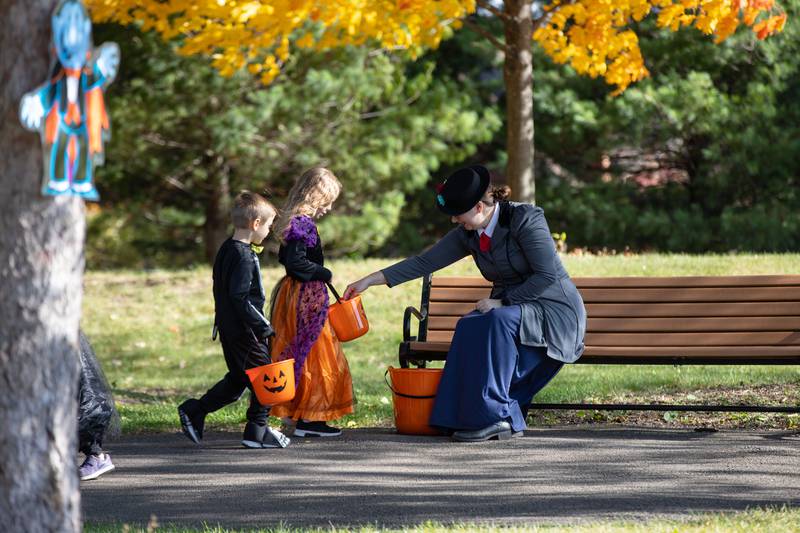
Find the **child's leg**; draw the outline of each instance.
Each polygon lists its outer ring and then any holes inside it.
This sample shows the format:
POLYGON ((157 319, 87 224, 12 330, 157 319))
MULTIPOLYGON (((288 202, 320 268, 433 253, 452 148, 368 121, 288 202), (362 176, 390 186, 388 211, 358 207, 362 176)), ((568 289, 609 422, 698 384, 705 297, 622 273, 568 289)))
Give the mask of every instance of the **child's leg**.
POLYGON ((264 407, 257 400, 255 394, 251 391, 250 405, 247 412, 247 417, 248 421, 245 428, 242 441, 243 445, 250 448, 286 448, 289 444, 291 440, 280 431, 270 428, 267 424, 267 419, 269 415, 270 407, 264 407))
POLYGON ((266 425, 270 411, 270 407, 262 406, 258 401, 254 392, 250 391, 250 403, 246 415, 247 421, 260 426, 266 425))
MULTIPOLYGON (((199 400, 203 410, 207 414, 215 411, 238 400, 246 388, 250 388, 250 381, 244 369, 270 363, 266 346, 262 346, 249 332, 240 336, 230 336, 220 333, 220 338, 225 359, 229 372, 199 400)), ((266 420, 266 413, 262 420, 266 420)))
POLYGON ((253 390, 252 385, 245 371, 247 369, 261 366, 272 363, 269 353, 269 347, 264 343, 257 341, 253 334, 239 339, 235 346, 231 349, 238 361, 237 371, 231 370, 231 374, 236 374, 243 386, 250 390, 250 400, 248 409, 246 415, 247 421, 260 427, 266 425, 270 410, 269 406, 263 406, 259 403, 253 390))
POLYGON ((246 415, 247 421, 243 434, 242 443, 245 447, 252 448, 261 448, 266 435, 267 424, 270 408, 261 405, 258 401, 254 392, 250 390, 250 403, 246 415))
POLYGON ((183 432, 189 439, 198 444, 203 437, 204 423, 206 415, 238 400, 246 386, 232 372, 228 372, 222 379, 205 393, 199 400, 191 398, 183 402, 178 408, 178 412, 183 432))
POLYGON ((102 444, 101 440, 97 436, 82 432, 79 435, 79 451, 87 456, 92 455, 99 455, 103 453, 102 444))
MULTIPOLYGON (((277 430, 270 428, 267 423, 271 407, 260 405, 248 378, 247 386, 250 390, 250 403, 246 414, 248 422, 245 428, 242 441, 243 445, 250 448, 284 448, 289 445, 290 439, 277 430)), ((248 354, 245 359, 247 369, 271 363, 268 346, 253 339, 249 342, 241 345, 242 350, 248 354)))
POLYGON ((241 396, 247 385, 236 372, 228 372, 221 380, 207 391, 198 401, 197 407, 203 416, 216 411, 238 400, 241 396))

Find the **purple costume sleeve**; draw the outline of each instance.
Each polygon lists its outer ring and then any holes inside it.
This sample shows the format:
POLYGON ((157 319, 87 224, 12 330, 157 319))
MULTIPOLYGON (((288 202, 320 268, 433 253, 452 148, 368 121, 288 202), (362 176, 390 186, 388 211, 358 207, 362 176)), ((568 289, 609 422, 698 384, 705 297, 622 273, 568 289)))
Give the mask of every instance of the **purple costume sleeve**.
POLYGON ((297 240, 302 241, 308 247, 314 247, 317 243, 317 228, 312 218, 303 215, 293 217, 283 236, 285 241, 293 241, 297 240))

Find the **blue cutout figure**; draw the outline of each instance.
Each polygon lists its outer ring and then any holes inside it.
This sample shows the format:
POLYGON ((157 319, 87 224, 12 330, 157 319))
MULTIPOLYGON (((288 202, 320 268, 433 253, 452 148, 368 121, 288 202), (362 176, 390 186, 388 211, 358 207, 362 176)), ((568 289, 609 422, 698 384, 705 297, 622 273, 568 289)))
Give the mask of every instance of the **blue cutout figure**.
POLYGON ((23 97, 20 108, 20 118, 23 125, 31 131, 39 131, 42 138, 44 157, 44 177, 42 193, 49 195, 71 194, 95 201, 100 198, 92 180, 94 165, 102 165, 104 160, 104 142, 110 138, 110 124, 104 101, 104 91, 114 79, 118 71, 120 56, 119 47, 114 43, 105 43, 95 50, 92 43, 91 21, 87 12, 80 0, 61 0, 53 13, 52 22, 54 58, 49 81, 23 97))

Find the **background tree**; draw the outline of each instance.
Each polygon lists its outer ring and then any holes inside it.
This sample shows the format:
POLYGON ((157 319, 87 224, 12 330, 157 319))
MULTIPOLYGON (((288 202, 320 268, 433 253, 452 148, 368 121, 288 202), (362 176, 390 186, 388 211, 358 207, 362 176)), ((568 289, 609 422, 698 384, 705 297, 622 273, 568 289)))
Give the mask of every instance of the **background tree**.
POLYGON ((641 48, 648 59, 652 76, 616 98, 609 98, 593 83, 544 64, 537 89, 538 121, 546 131, 538 137, 537 152, 552 163, 544 166, 540 175, 540 201, 547 206, 553 226, 566 232, 571 245, 599 248, 696 252, 741 250, 762 251, 790 251, 800 246, 800 198, 798 194, 800 117, 797 97, 800 92, 800 26, 796 18, 800 2, 793 0, 784 3, 790 19, 781 38, 760 42, 747 33, 739 33, 718 46, 694 32, 664 33, 651 22, 640 26, 641 48))
POLYGON ((647 75, 634 28, 645 17, 654 12, 659 26, 674 30, 690 24, 721 41, 731 35, 740 23, 751 26, 760 39, 782 29, 787 17, 776 9, 772 0, 725 1, 721 0, 629 0, 610 2, 603 0, 555 1, 534 5, 541 10, 533 21, 534 0, 505 0, 501 3, 484 0, 385 0, 380 2, 291 0, 228 2, 214 0, 162 2, 154 0, 88 0, 96 19, 122 22, 143 21, 145 31, 152 28, 168 39, 183 36, 182 53, 204 53, 214 58, 214 65, 226 76, 245 68, 260 75, 267 84, 276 77, 294 50, 303 49, 327 50, 344 45, 361 45, 372 39, 387 49, 408 49, 414 57, 422 47, 435 47, 464 22, 486 37, 504 53, 504 76, 506 92, 507 178, 517 198, 531 202, 534 197, 533 164, 533 70, 531 42, 534 38, 554 61, 570 64, 578 73, 603 77, 620 91, 647 75), (504 41, 484 32, 473 22, 478 6, 503 21, 504 41))
POLYGON ((68 197, 44 198, 39 194, 43 160, 39 136, 23 129, 19 121, 19 105, 22 95, 43 83, 49 72, 50 19, 56 0, 10 0, 0 3, 0 78, 4 80, 0 93, 0 142, 5 152, 0 164, 0 275, 3 284, 0 302, 0 487, 0 516, 5 531, 80 531, 80 505, 75 457, 77 432, 78 332, 82 293, 84 218, 82 200, 68 197))

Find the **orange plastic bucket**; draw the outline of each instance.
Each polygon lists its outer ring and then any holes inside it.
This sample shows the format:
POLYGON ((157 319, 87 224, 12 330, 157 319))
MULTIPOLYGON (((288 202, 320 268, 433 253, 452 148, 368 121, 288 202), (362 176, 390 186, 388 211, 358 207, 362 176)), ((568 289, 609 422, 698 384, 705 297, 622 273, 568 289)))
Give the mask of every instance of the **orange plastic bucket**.
POLYGON ((287 402, 293 399, 295 395, 294 358, 245 370, 253 387, 257 399, 261 405, 270 406, 287 402))
POLYGON ((329 306, 328 315, 329 320, 339 341, 344 342, 352 340, 362 336, 369 331, 369 324, 359 295, 347 300, 340 299, 338 294, 331 284, 329 285, 335 296, 337 301, 329 306))
POLYGON ((415 435, 437 435, 441 432, 429 425, 429 421, 442 372, 442 369, 412 368, 399 368, 389 367, 386 372, 391 378, 391 383, 387 382, 393 393, 393 401, 395 421, 395 427, 399 433, 415 435))

